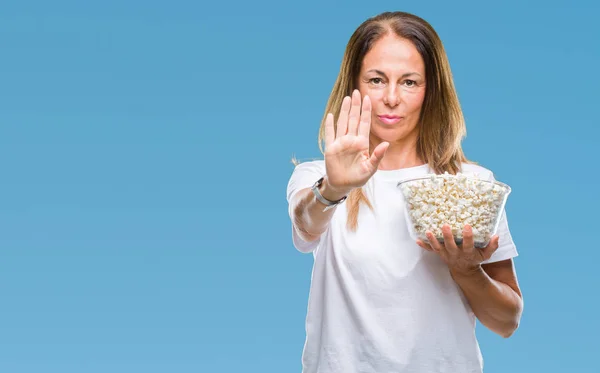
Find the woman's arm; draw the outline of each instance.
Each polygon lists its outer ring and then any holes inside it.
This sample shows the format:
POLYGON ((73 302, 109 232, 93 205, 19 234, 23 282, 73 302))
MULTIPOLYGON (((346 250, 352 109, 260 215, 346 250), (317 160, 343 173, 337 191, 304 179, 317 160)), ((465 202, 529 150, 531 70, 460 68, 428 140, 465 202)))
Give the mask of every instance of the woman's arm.
POLYGON ((518 285, 512 259, 491 263, 485 263, 499 247, 499 235, 493 236, 487 246, 482 249, 475 249, 472 228, 466 224, 463 230, 463 243, 457 246, 449 225, 444 224, 442 231, 445 243, 441 245, 431 232, 427 232, 428 241, 432 244, 425 243, 422 239, 416 241, 424 249, 438 253, 448 266, 450 273, 455 281, 462 290, 477 318, 489 329, 506 338, 512 335, 519 325, 523 307, 522 295, 518 285))
POLYGON ((510 337, 518 327, 523 309, 523 303, 522 294, 519 287, 512 259, 482 265, 467 273, 450 270, 452 276, 465 295, 474 313, 481 323, 494 332, 505 338, 510 337))
MULTIPOLYGON (((319 190, 324 198, 332 201, 336 201, 344 197, 352 190, 363 186, 375 173, 389 145, 387 142, 379 143, 370 154, 369 140, 371 116, 371 102, 367 95, 361 105, 361 96, 359 90, 354 90, 351 97, 344 97, 341 107, 337 125, 334 125, 334 117, 332 113, 328 113, 325 123, 325 152, 326 176, 319 190)), ((292 200, 293 224, 300 237, 307 241, 314 241, 324 232, 333 214, 334 209, 323 211, 326 206, 317 200, 309 187, 301 190, 292 200)))
MULTIPOLYGON (((336 208, 335 207, 323 212, 326 206, 317 199, 310 188, 306 188, 299 191, 292 200, 293 222, 294 228, 302 239, 309 242, 318 239, 326 229, 336 208)), ((325 178, 319 190, 323 197, 331 201, 336 201, 342 198, 347 194, 339 191, 333 190, 325 178)))

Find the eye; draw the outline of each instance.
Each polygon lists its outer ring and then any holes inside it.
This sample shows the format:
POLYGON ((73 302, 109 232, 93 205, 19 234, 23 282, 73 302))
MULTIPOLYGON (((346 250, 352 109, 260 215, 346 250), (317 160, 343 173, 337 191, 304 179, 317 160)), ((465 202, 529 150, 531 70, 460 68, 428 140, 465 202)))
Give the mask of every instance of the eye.
POLYGON ((405 80, 405 82, 404 82, 406 86, 410 88, 411 87, 417 86, 416 85, 416 81, 412 80, 405 80))
POLYGON ((376 85, 379 85, 383 83, 383 80, 381 78, 377 77, 369 79, 369 83, 376 85))

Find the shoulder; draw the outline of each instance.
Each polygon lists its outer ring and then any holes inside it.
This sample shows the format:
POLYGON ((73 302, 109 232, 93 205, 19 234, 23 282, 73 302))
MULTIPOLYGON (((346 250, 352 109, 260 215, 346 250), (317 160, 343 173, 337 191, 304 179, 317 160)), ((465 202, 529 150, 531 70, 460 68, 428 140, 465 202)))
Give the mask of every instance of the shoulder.
POLYGON ((465 162, 461 164, 461 173, 465 174, 469 176, 473 176, 485 180, 493 180, 494 178, 493 171, 481 165, 474 163, 467 163, 465 162))
POLYGON ((311 161, 307 161, 299 163, 295 166, 294 171, 295 172, 314 171, 321 172, 325 173, 325 161, 323 160, 313 160, 311 161))
POLYGON ((325 164, 324 160, 314 160, 300 163, 296 165, 289 179, 287 188, 288 200, 290 200, 296 192, 302 189, 310 187, 320 178, 326 174, 325 164))
POLYGON ((294 168, 290 177, 291 179, 298 178, 308 177, 313 178, 318 175, 320 177, 326 174, 325 160, 310 160, 312 161, 307 161, 296 164, 294 168))

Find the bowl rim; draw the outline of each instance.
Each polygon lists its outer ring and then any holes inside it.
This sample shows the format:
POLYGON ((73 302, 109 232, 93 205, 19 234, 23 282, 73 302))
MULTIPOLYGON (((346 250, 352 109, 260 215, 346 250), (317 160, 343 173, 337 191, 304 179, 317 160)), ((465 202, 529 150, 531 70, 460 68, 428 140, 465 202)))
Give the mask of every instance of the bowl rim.
MULTIPOLYGON (((433 173, 425 176, 421 176, 404 179, 398 182, 396 186, 398 188, 403 184, 414 181, 430 179, 433 177, 458 177, 453 174, 433 174, 433 173)), ((507 190, 506 194, 508 195, 512 192, 512 188, 508 184, 495 180, 494 181, 481 179, 477 177, 473 176, 465 175, 464 174, 460 177, 464 177, 467 179, 474 180, 500 186, 506 188, 507 190)))

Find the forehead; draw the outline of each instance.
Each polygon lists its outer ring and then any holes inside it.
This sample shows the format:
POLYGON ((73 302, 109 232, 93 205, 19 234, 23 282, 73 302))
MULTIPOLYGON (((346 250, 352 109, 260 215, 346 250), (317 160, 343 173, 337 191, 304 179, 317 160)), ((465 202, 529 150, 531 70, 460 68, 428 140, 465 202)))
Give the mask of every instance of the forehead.
POLYGON ((401 38, 392 33, 390 33, 375 42, 370 50, 365 56, 362 63, 362 69, 366 71, 370 69, 386 70, 390 72, 396 71, 400 73, 409 70, 423 74, 424 72, 424 63, 422 58, 413 43, 406 39, 401 38))

